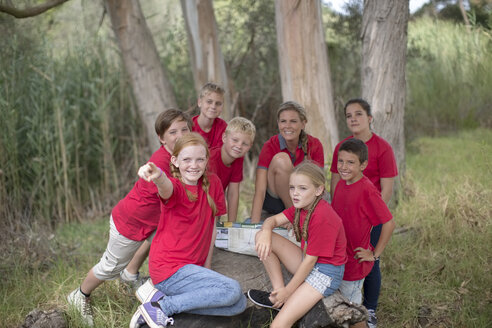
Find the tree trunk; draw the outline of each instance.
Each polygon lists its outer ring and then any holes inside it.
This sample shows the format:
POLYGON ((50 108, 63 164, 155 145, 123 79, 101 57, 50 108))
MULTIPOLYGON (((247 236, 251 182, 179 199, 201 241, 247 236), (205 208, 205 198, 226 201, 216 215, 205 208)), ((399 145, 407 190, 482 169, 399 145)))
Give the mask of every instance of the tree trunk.
POLYGON ((389 142, 393 148, 401 177, 404 172, 405 151, 404 126, 404 113, 406 92, 405 69, 406 65, 407 31, 409 12, 409 0, 365 0, 364 5, 362 31, 363 50, 362 55, 362 96, 371 104, 374 120, 373 127, 375 132, 389 142))
POLYGON ((331 157, 332 150, 338 141, 338 131, 334 111, 333 95, 326 47, 322 25, 320 1, 276 0, 275 4, 277 39, 283 100, 293 100, 303 105, 308 113, 308 119, 307 132, 320 139, 324 147, 325 159, 331 157))
POLYGON ((146 128, 148 143, 152 152, 159 147, 159 141, 155 132, 154 125, 156 116, 164 110, 177 107, 176 101, 172 87, 161 64, 159 56, 153 38, 144 18, 139 2, 135 0, 106 0, 105 3, 125 66, 141 118, 146 128))
POLYGON ((181 0, 182 9, 185 21, 188 38, 195 88, 198 92, 205 83, 210 81, 221 85, 226 91, 224 97, 225 106, 221 116, 227 121, 235 115, 236 111, 234 107, 236 107, 234 99, 236 97, 232 81, 229 79, 224 59, 220 47, 218 37, 217 26, 213 7, 212 0, 181 0))

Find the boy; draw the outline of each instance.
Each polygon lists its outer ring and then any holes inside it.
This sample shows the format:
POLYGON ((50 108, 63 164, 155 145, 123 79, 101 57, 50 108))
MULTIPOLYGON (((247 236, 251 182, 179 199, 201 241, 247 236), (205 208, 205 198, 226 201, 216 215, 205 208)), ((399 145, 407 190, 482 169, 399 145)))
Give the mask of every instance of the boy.
POLYGON ((210 152, 209 167, 210 171, 218 175, 226 192, 228 220, 230 222, 235 222, 237 218, 238 205, 239 199, 239 187, 243 177, 243 157, 248 152, 252 145, 255 137, 255 127, 252 122, 242 117, 235 117, 229 122, 225 131, 222 136, 223 146, 212 148, 210 152))
MULTIPOLYGON (((362 287, 364 279, 370 272, 375 262, 379 258, 391 237, 395 224, 391 214, 379 192, 371 181, 363 175, 363 171, 368 165, 368 150, 364 142, 358 139, 352 138, 342 143, 339 149, 337 168, 341 179, 336 186, 332 203, 332 207, 342 219, 347 239, 347 250, 348 262, 346 263, 344 277, 340 289, 341 293, 353 303, 362 304, 362 287), (373 248, 370 243, 370 234, 372 227, 382 223, 381 235, 377 245, 373 248)), ((366 327, 366 322, 361 322, 350 327, 366 327)))
POLYGON ((210 149, 222 146, 222 136, 227 126, 227 123, 219 117, 223 108, 224 96, 225 90, 220 86, 211 82, 207 82, 201 89, 197 103, 200 110, 200 114, 192 118, 193 124, 192 131, 199 133, 206 141, 210 149))

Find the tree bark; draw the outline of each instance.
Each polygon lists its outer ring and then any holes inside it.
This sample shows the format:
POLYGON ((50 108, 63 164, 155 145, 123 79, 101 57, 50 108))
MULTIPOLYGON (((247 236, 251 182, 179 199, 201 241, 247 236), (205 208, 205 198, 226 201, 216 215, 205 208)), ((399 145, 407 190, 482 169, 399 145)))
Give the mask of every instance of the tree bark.
POLYGON ((334 111, 333 95, 328 58, 322 25, 320 1, 276 0, 275 4, 277 39, 283 100, 293 100, 303 105, 308 113, 308 119, 307 132, 320 139, 323 145, 326 159, 332 156, 332 150, 338 141, 338 131, 334 111))
POLYGON ((198 93, 202 86, 209 81, 216 83, 222 86, 225 90, 224 100, 225 104, 224 109, 221 115, 226 121, 236 115, 235 104, 235 93, 233 84, 228 75, 223 55, 220 48, 217 27, 212 0, 181 0, 181 4, 187 30, 194 82, 195 88, 198 93))
MULTIPOLYGON (((404 118, 404 113, 406 93, 406 85, 405 76, 407 41, 407 29, 409 14, 409 0, 365 0, 364 5, 362 29, 362 39, 363 43, 362 56, 362 95, 371 105, 374 119, 373 128, 375 132, 390 143, 394 151, 399 170, 399 176, 403 175, 405 159, 404 118)), ((398 189, 399 179, 396 185, 398 189)))
POLYGON ((176 108, 177 104, 172 87, 163 68, 151 33, 147 25, 140 6, 138 0, 105 0, 106 6, 124 63, 127 74, 128 74, 140 116, 146 128, 148 143, 152 152, 159 147, 159 141, 156 135, 154 127, 155 119, 161 111, 171 108, 176 108))
POLYGON ((17 18, 24 18, 33 17, 43 13, 47 11, 68 1, 69 0, 52 0, 35 6, 29 7, 22 9, 18 9, 12 6, 9 6, 5 4, 0 3, 0 12, 4 12, 17 18))

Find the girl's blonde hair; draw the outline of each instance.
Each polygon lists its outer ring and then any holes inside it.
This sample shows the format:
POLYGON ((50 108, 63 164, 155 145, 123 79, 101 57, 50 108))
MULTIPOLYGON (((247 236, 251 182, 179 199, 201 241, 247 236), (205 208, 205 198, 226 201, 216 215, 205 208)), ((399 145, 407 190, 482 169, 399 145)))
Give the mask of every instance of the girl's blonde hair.
MULTIPOLYGON (((315 187, 315 188, 319 188, 321 186, 325 187, 325 175, 323 169, 318 166, 311 161, 303 161, 302 163, 295 167, 291 175, 294 174, 304 175, 304 176, 308 177, 315 187)), ((313 212, 319 202, 322 198, 325 191, 324 191, 318 196, 317 196, 310 209, 309 209, 303 224, 302 231, 300 225, 300 217, 301 209, 296 207, 295 213, 294 222, 293 226, 297 241, 300 242, 302 237, 306 242, 308 239, 308 228, 310 219, 313 212)))
MULTIPOLYGON (((209 160, 209 150, 206 142, 202 136, 195 132, 190 132, 180 137, 176 142, 172 155, 173 156, 177 157, 181 151, 185 148, 189 146, 203 146, 206 151, 206 156, 209 160)), ((209 193, 210 182, 208 178, 207 169, 206 169, 202 176, 202 186, 207 196, 207 200, 210 207, 212 208, 213 216, 217 213, 217 208, 215 203, 213 199, 209 193)), ((173 177, 177 178, 184 184, 182 180, 181 174, 179 170, 175 165, 171 163, 171 173, 173 177)), ((186 189, 187 197, 192 201, 197 200, 196 195, 194 195, 186 189)))
MULTIPOLYGON (((296 102, 292 101, 286 101, 280 105, 277 111, 277 120, 279 119, 280 115, 283 111, 292 110, 298 113, 300 120, 307 123, 307 115, 305 110, 303 106, 302 106, 296 102)), ((304 153, 305 158, 309 158, 308 149, 308 136, 306 132, 302 129, 299 136, 299 140, 301 144, 301 147, 304 153)))

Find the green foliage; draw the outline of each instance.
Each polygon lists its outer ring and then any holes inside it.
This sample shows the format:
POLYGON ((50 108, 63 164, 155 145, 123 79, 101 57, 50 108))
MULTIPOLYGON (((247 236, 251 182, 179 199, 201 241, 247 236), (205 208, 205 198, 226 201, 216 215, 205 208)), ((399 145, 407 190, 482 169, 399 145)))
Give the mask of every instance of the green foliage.
POLYGON ((19 233, 23 224, 31 225, 36 222, 49 228, 58 222, 81 218, 89 208, 98 212, 107 206, 101 200, 103 195, 109 199, 114 195, 118 195, 122 177, 128 177, 128 169, 133 172, 137 169, 129 165, 138 154, 133 147, 143 142, 136 137, 140 124, 132 107, 127 84, 119 63, 100 39, 79 39, 77 44, 69 45, 69 39, 63 51, 58 52, 42 38, 43 29, 27 32, 19 27, 11 29, 9 37, 2 39, 0 62, 3 68, 0 77, 0 114, 2 118, 0 122, 0 167, 2 171, 0 193, 2 224, 19 233), (129 120, 115 120, 114 117, 125 117, 129 120))
POLYGON ((479 28, 469 31, 463 26, 440 21, 434 21, 428 18, 423 18, 409 23, 408 42, 407 75, 408 86, 407 105, 405 117, 405 122, 407 137, 412 139, 420 135, 434 135, 463 129, 492 126, 492 94, 489 89, 492 84, 492 38, 491 34, 479 28))
POLYGON ((488 130, 462 131, 458 136, 437 139, 423 138, 415 140, 411 145, 411 150, 407 155, 407 171, 402 183, 404 192, 394 215, 400 233, 395 233, 383 257, 383 288, 379 313, 386 326, 415 327, 426 322, 429 326, 466 327, 487 327, 491 325, 490 290, 484 287, 492 284, 490 272, 492 260, 489 250, 492 246, 492 230, 490 201, 492 197, 492 132, 488 130))

